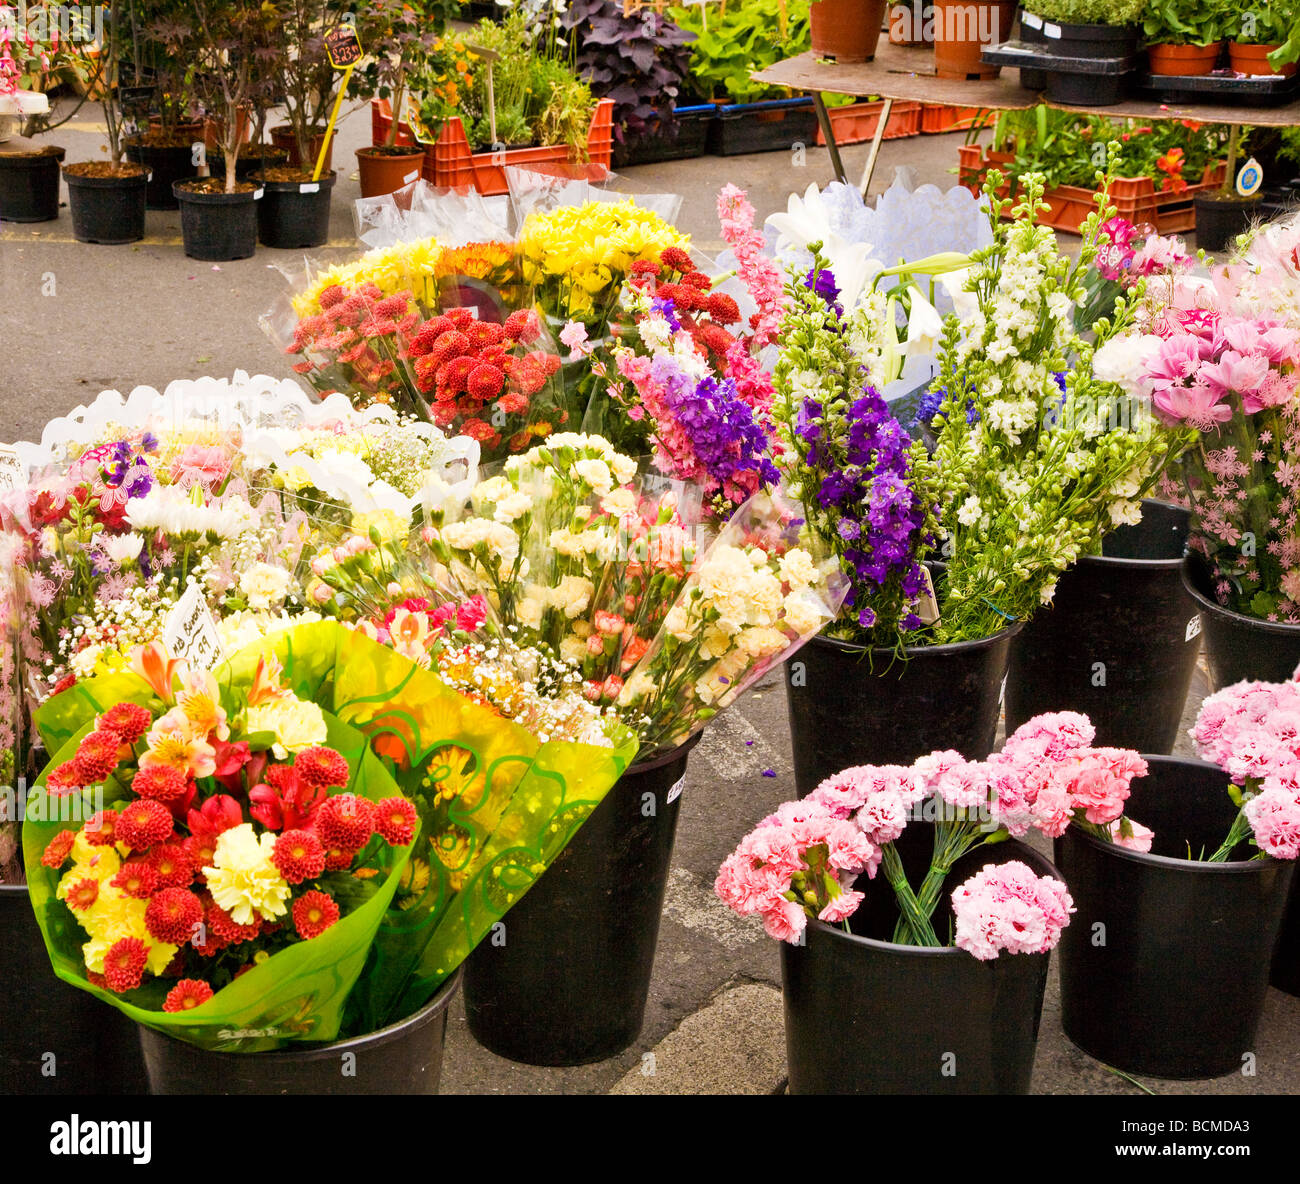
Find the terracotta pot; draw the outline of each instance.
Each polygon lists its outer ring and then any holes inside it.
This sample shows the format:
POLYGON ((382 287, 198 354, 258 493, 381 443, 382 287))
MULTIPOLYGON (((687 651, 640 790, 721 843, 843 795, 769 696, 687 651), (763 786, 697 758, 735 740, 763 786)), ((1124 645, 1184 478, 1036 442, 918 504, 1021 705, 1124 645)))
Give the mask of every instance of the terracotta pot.
POLYGON ((1237 73, 1252 76, 1294 76, 1297 69, 1297 63, 1293 62, 1285 65, 1279 70, 1275 70, 1268 61, 1268 55, 1280 48, 1279 44, 1270 45, 1248 44, 1233 41, 1229 43, 1229 53, 1231 68, 1237 73))
POLYGON ((1198 76, 1210 73, 1214 68, 1222 48, 1222 41, 1205 46, 1165 44, 1149 46, 1148 50, 1149 66, 1152 74, 1163 76, 1198 76))
POLYGON ((404 149, 401 154, 381 153, 375 147, 357 149, 361 195, 365 198, 392 193, 419 177, 425 157, 424 149, 420 147, 404 149))
POLYGON ((897 45, 918 46, 929 44, 930 39, 926 34, 926 25, 929 24, 932 32, 934 19, 934 6, 930 0, 896 0, 888 5, 889 35, 890 42, 897 45))
POLYGON ((937 78, 961 80, 997 78, 1000 74, 1000 67, 984 64, 981 59, 982 48, 999 44, 1009 39, 1018 5, 1015 0, 935 0, 935 70, 937 78))
POLYGON ((887 0, 814 0, 810 8, 811 43, 814 56, 833 60, 840 64, 865 62, 873 59, 882 28, 887 0))
MULTIPOLYGON (((288 162, 290 166, 299 166, 307 168, 314 168, 324 139, 324 133, 320 132, 312 136, 310 143, 312 159, 306 162, 299 162, 296 140, 291 125, 282 125, 271 129, 270 135, 272 144, 288 152, 288 162)), ((335 137, 331 137, 329 149, 326 154, 322 169, 323 174, 332 170, 332 155, 335 137)))

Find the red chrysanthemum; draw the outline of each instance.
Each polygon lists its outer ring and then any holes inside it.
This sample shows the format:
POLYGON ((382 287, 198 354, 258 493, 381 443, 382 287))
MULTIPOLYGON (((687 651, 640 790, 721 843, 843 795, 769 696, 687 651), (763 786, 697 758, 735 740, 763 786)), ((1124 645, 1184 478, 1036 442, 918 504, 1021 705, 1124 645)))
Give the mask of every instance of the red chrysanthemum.
POLYGON ((413 357, 421 357, 429 353, 437 339, 453 327, 451 321, 443 316, 438 316, 425 323, 415 334, 411 340, 408 349, 409 354, 413 357))
MULTIPOLYGON (((83 829, 87 842, 93 846, 111 845, 118 840, 118 829, 119 815, 117 811, 112 809, 104 809, 97 812, 88 820, 83 829)), ((168 818, 170 830, 170 814, 168 818)))
POLYGON ((503 327, 506 338, 512 341, 517 341, 523 344, 528 344, 540 337, 541 329, 538 317, 532 310, 521 309, 510 314, 503 327))
POLYGON ((311 890, 301 896, 293 905, 293 916, 295 927, 299 935, 305 939, 310 939, 318 936, 338 921, 340 913, 337 903, 327 894, 318 890, 311 890))
POLYGON ((90 908, 98 900, 99 890, 99 881, 89 877, 79 881, 70 889, 65 898, 65 902, 74 910, 80 911, 90 908))
POLYGON ((407 799, 399 796, 393 796, 379 801, 376 810, 376 830, 386 841, 395 846, 403 846, 411 842, 417 818, 417 812, 414 804, 407 799))
POLYGON ((157 874, 146 860, 126 860, 111 881, 112 885, 132 897, 144 900, 149 899, 157 887, 157 874))
POLYGON ((171 1013, 186 1011, 197 1007, 212 997, 214 992, 211 986, 203 980, 191 979, 181 979, 168 993, 162 1005, 163 1011, 171 1013))
POLYGON ((500 324, 489 321, 476 320, 465 328, 466 334, 470 341, 473 348, 477 351, 492 346, 499 345, 505 338, 505 331, 500 324))
POLYGON ((52 694, 56 695, 65 691, 76 685, 77 681, 76 673, 70 672, 55 684, 52 694))
POLYGON ((183 772, 171 766, 159 765, 150 765, 141 768, 137 771, 132 781, 131 787, 140 797, 168 804, 179 801, 184 795, 187 785, 187 780, 183 772))
POLYGON ((145 924, 150 934, 162 943, 179 946, 191 940, 204 916, 203 904, 194 893, 184 888, 169 888, 155 893, 150 900, 145 912, 145 924))
POLYGON ((334 284, 322 290, 318 298, 318 303, 322 309, 329 310, 347 298, 347 291, 342 285, 334 284))
POLYGON ((253 922, 244 925, 235 922, 231 915, 212 900, 207 900, 205 910, 205 922, 209 930, 226 944, 237 944, 257 938, 261 928, 260 919, 255 913, 253 922))
POLYGON ((164 843, 153 846, 149 854, 148 860, 156 875, 158 889, 188 888, 194 877, 194 864, 183 843, 164 843))
POLYGON ((102 714, 97 722, 97 728, 114 732, 125 744, 133 744, 147 732, 152 723, 152 715, 147 708, 139 704, 127 702, 121 702, 110 708, 102 714))
POLYGON ((277 840, 271 858, 274 865, 288 883, 295 884, 318 877, 325 870, 326 860, 325 850, 319 839, 312 833, 301 830, 285 831, 277 840))
POLYGON ((467 392, 471 397, 481 401, 491 400, 502 390, 505 380, 504 372, 496 367, 479 363, 469 374, 467 382, 467 392))
POLYGON ((454 358, 470 352, 470 343, 468 337, 460 331, 453 329, 441 335, 429 351, 427 356, 434 365, 439 365, 454 358))
POLYGON ((702 272, 694 270, 682 275, 680 283, 690 287, 701 293, 708 293, 712 287, 712 279, 702 272))
POLYGON ((366 844, 375 828, 375 810, 374 803, 356 794, 346 793, 330 797, 321 808, 316 820, 316 831, 326 848, 336 846, 357 851, 366 844))
POLYGON ((104 976, 109 990, 119 993, 134 989, 140 985, 147 962, 148 948, 140 938, 129 937, 120 939, 107 952, 104 959, 104 976))
POLYGON ((190 947, 203 957, 213 957, 230 944, 214 932, 208 920, 207 907, 206 905, 204 919, 189 940, 190 947))
POLYGON ((474 310, 461 306, 448 309, 444 314, 456 328, 463 331, 477 319, 474 310))
POLYGON ((80 793, 84 786, 91 783, 85 779, 76 759, 61 763, 46 776, 46 790, 50 796, 59 797, 80 793))
POLYGON ((733 297, 725 293, 713 293, 706 299, 706 309, 712 319, 722 325, 732 324, 740 321, 740 312, 737 303, 733 297))
POLYGON ((463 355, 451 359, 438 367, 433 378, 437 396, 441 398, 465 393, 468 384, 469 376, 478 365, 477 359, 469 355, 463 355))
POLYGON ((373 314, 376 319, 392 319, 399 318, 405 315, 411 294, 408 290, 384 298, 375 305, 373 314))
POLYGON ((671 246, 664 249, 660 254, 660 265, 678 272, 690 272, 694 270, 694 265, 687 251, 679 247, 671 246))
POLYGON ((146 798, 142 798, 124 807, 118 814, 117 825, 117 839, 136 851, 143 851, 155 844, 163 841, 172 833, 173 819, 169 810, 160 802, 146 798))
POLYGON ((203 868, 213 866, 217 836, 214 832, 188 837, 183 843, 184 852, 189 859, 196 878, 202 882, 204 878, 202 872, 203 868))
POLYGON ((84 779, 83 784, 96 784, 103 781, 117 768, 122 741, 114 731, 96 730, 89 734, 79 743, 74 762, 84 779))
POLYGON ((315 788, 330 788, 347 786, 350 776, 350 772, 346 759, 335 750, 321 745, 302 749, 295 758, 293 768, 306 784, 315 788))
POLYGON ((715 324, 700 325, 694 335, 696 341, 719 355, 725 355, 735 340, 726 330, 715 324))
POLYGON ((348 869, 357 854, 356 850, 335 845, 325 848, 325 864, 326 870, 336 871, 348 869))

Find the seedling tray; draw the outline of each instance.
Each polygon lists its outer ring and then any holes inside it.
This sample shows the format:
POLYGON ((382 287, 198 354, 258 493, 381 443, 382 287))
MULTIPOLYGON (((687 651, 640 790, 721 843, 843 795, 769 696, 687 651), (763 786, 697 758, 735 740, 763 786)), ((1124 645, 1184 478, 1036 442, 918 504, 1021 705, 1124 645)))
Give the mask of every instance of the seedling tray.
POLYGON ((1200 76, 1164 76, 1142 72, 1139 82, 1141 89, 1152 98, 1162 102, 1185 103, 1223 102, 1248 106, 1274 106, 1294 100, 1300 93, 1300 75, 1284 76, 1240 76, 1228 70, 1200 76))

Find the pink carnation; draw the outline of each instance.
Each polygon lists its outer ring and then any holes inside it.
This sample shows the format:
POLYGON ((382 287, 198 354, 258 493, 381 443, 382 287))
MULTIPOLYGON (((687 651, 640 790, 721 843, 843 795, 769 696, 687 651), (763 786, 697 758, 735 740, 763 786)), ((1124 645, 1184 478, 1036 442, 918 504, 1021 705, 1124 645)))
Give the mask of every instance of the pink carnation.
POLYGON ((934 752, 915 761, 913 768, 928 794, 936 794, 950 805, 964 809, 971 809, 984 804, 988 801, 989 771, 985 764, 969 761, 953 749, 934 752))
POLYGON ((854 913, 865 897, 863 893, 849 889, 844 890, 824 907, 818 915, 819 919, 825 922, 834 924, 842 922, 854 913))
POLYGON ((1266 783, 1262 791, 1244 805, 1243 811, 1253 830, 1256 843, 1260 849, 1276 859, 1293 860, 1300 856, 1300 798, 1292 789, 1271 781, 1266 783))
POLYGON ((1117 819, 1109 825, 1113 843, 1118 846, 1141 853, 1150 853, 1154 836, 1154 831, 1131 819, 1117 819), (1121 833, 1121 825, 1126 822, 1131 833, 1127 836, 1121 833))
POLYGON ((1129 750, 1102 748, 1089 751, 1071 765, 1063 767, 1060 773, 1067 787, 1075 809, 1083 809, 1087 820, 1095 824, 1106 824, 1118 818, 1123 812, 1123 803, 1129 796, 1131 780, 1148 772, 1146 762, 1129 750))
POLYGON ((768 912, 764 915, 764 929, 771 938, 796 944, 807 925, 807 917, 802 907, 797 903, 782 899, 768 912))
POLYGON ((953 891, 952 902, 956 920, 956 945, 981 960, 989 960, 1001 953, 1044 953, 1054 948, 1074 909, 1072 900, 1064 884, 1050 876, 1038 877, 1026 864, 1012 861, 1000 865, 990 864, 953 891))

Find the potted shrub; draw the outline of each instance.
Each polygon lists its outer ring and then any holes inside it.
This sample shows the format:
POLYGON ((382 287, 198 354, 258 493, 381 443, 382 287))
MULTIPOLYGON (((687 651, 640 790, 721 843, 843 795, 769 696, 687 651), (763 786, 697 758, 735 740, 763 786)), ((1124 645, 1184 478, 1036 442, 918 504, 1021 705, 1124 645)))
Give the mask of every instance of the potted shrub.
POLYGON ((1230 8, 1221 0, 1158 0, 1149 6, 1143 21, 1143 31, 1148 44, 1149 68, 1153 74, 1172 76, 1205 75, 1215 68, 1222 48, 1225 32, 1236 9, 1230 8))
POLYGON ((399 128, 411 75, 429 56, 445 21, 447 5, 440 0, 422 0, 414 5, 406 0, 380 0, 366 9, 357 30, 367 58, 360 72, 359 97, 387 99, 394 115, 383 143, 357 149, 362 198, 393 192, 418 177, 424 157, 423 147, 409 142, 398 143, 399 128))
POLYGON ((740 915, 762 915, 767 934, 782 941, 782 971, 790 1093, 1024 1094, 1029 1091, 1050 951, 1071 924, 1072 896, 1053 865, 1017 839, 1032 830, 1055 837, 1075 820, 1102 830, 1121 814, 1130 781, 1145 768, 1135 752, 1094 748, 1087 717, 1064 713, 1036 718, 1009 737, 1002 751, 977 762, 950 750, 931 752, 907 766, 858 766, 832 773, 803 801, 785 803, 745 838, 720 868, 714 889, 740 915))
MULTIPOLYGON (((279 61, 278 90, 287 122, 273 127, 270 134, 273 145, 288 152, 288 166, 313 171, 324 145, 324 134, 343 74, 333 68, 325 48, 324 34, 352 17, 354 7, 346 0, 276 0, 275 7, 280 27, 280 41, 287 51, 279 61)), ((332 166, 332 142, 326 151, 322 169, 322 187, 327 182, 332 166)))
POLYGON ((256 251, 260 188, 251 181, 239 181, 236 162, 242 145, 239 112, 269 75, 268 61, 278 55, 273 41, 280 34, 273 16, 255 0, 218 5, 212 0, 197 0, 193 7, 197 24, 199 83, 210 108, 220 111, 224 171, 223 176, 174 181, 173 190, 181 206, 182 230, 186 254, 196 259, 222 261, 247 258, 256 251))
POLYGON ((1136 780, 1114 833, 1072 825, 1056 842, 1056 862, 1068 880, 1077 905, 1076 928, 1061 947, 1062 1021, 1067 1036, 1085 1051, 1120 1070, 1174 1078, 1204 1078, 1240 1071, 1243 1056, 1252 1051, 1297 856, 1300 814, 1294 741, 1285 739, 1287 718, 1300 704, 1300 684, 1241 683, 1204 701, 1193 733, 1199 753, 1216 763, 1150 757, 1146 776, 1136 780))
POLYGON ((1048 51, 1065 57, 1086 58, 1108 58, 1125 57, 1136 53, 1138 45, 1138 27, 1146 7, 1144 0, 1029 0, 1024 9, 1039 18, 1039 36, 1048 51))
POLYGON ((1297 65, 1293 60, 1274 67, 1269 58, 1282 50, 1300 13, 1292 2, 1253 3, 1235 13, 1226 26, 1230 64, 1235 72, 1251 76, 1295 75, 1297 65))
POLYGON ((101 105, 108 141, 108 160, 64 164, 63 174, 68 187, 74 237, 83 242, 119 244, 137 241, 144 236, 148 173, 144 166, 123 160, 124 144, 121 112, 111 84, 125 47, 126 28, 122 0, 109 0, 104 6, 104 40, 94 61, 91 85, 102 93, 101 105))
POLYGON ((681 158, 703 154, 711 106, 686 105, 682 101, 690 87, 690 35, 665 14, 648 7, 629 14, 618 0, 574 0, 562 17, 577 71, 590 85, 594 96, 614 99, 614 166, 681 158))

